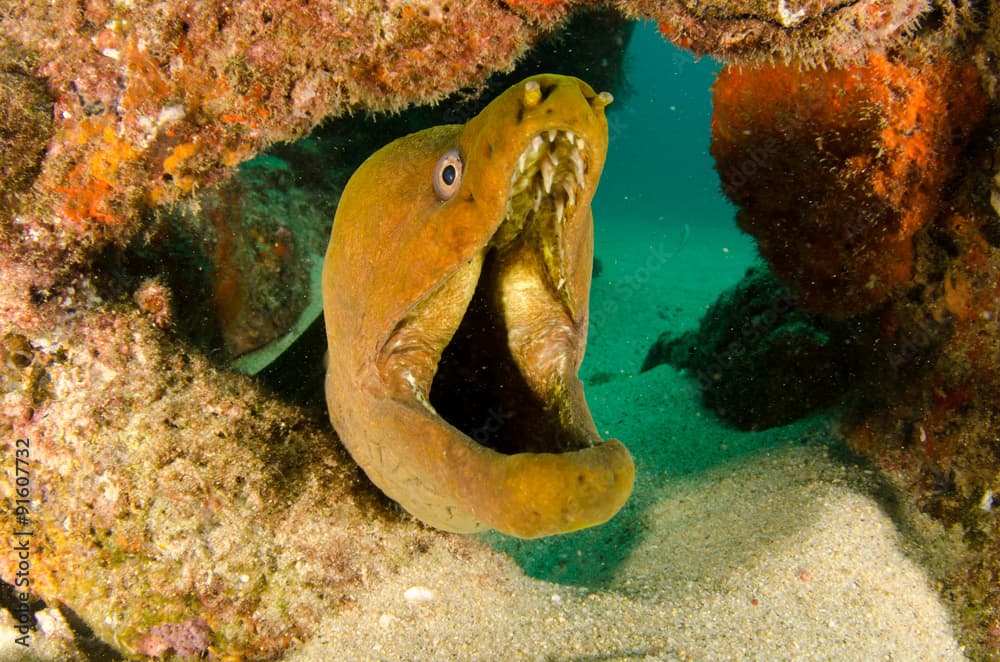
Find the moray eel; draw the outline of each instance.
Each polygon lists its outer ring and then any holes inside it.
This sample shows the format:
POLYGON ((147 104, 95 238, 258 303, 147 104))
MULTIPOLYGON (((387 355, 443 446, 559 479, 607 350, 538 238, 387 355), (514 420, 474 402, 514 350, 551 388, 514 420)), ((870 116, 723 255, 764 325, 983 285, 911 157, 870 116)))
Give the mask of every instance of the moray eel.
POLYGON ((354 459, 383 492, 425 524, 457 533, 493 529, 516 537, 530 538, 572 531, 607 521, 622 507, 632 489, 635 465, 619 440, 602 441, 591 416, 577 372, 584 356, 593 252, 593 224, 590 205, 605 159, 608 130, 603 108, 613 99, 574 78, 540 74, 509 88, 466 124, 435 127, 398 139, 372 155, 350 178, 339 203, 324 264, 322 288, 328 344, 326 395, 331 422, 354 459))

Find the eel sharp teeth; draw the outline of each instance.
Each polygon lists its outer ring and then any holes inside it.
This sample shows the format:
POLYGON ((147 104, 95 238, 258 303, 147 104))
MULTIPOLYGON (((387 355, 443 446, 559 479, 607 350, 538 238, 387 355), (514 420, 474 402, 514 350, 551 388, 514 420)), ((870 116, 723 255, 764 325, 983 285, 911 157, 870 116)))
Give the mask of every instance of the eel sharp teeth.
POLYGON ((515 177, 512 187, 512 193, 516 194, 526 189, 530 183, 530 178, 523 176, 515 177))
POLYGON ((575 143, 575 135, 573 131, 569 130, 566 131, 566 136, 568 140, 571 145, 575 143))
POLYGON ((557 196, 554 201, 554 205, 557 222, 562 222, 563 220, 565 208, 565 200, 561 197, 557 196))
POLYGON ((547 134, 549 142, 554 142, 557 134, 556 130, 552 129, 547 132, 547 134))
POLYGON ((562 184, 563 188, 566 193, 567 201, 570 206, 575 206, 575 188, 568 180, 563 180, 562 184))
POLYGON ((541 149, 544 143, 543 139, 540 135, 534 137, 532 141, 531 148, 532 156, 537 156, 541 149))
POLYGON ((555 168, 555 166, 549 159, 545 158, 540 162, 540 168, 542 175, 544 189, 546 194, 550 194, 551 192, 552 185, 555 168))
POLYGON ((584 181, 584 166, 583 159, 579 152, 574 150, 570 153, 578 183, 582 186, 584 181))
POLYGON ((533 210, 537 213, 540 207, 541 202, 542 198, 542 190, 539 188, 535 188, 535 195, 533 205, 533 210))
POLYGON ((524 172, 526 164, 527 158, 527 153, 523 151, 519 158, 518 165, 518 172, 524 172))

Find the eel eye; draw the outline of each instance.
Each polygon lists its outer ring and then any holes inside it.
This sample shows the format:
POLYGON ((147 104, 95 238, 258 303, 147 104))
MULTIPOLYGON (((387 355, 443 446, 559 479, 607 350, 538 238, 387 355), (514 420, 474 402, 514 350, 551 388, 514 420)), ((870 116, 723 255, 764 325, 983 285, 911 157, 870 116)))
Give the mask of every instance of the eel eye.
POLYGON ((457 192, 461 183, 463 171, 463 163, 457 149, 452 149, 444 154, 438 161, 435 167, 433 178, 433 184, 435 192, 441 201, 446 201, 452 198, 457 192))

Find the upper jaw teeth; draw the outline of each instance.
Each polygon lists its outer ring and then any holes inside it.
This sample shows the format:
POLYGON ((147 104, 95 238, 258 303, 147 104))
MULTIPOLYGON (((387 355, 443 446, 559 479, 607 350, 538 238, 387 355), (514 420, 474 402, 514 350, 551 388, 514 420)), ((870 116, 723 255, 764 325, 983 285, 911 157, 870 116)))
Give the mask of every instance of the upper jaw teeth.
POLYGON ((588 169, 586 154, 586 141, 569 130, 549 129, 533 137, 518 159, 516 171, 512 174, 508 212, 514 207, 523 207, 513 202, 513 198, 523 193, 532 210, 537 213, 546 199, 551 199, 556 220, 562 222, 568 211, 574 209, 580 192, 584 185, 584 177, 588 169))
POLYGON ((543 187, 546 194, 550 194, 551 192, 556 162, 553 157, 549 157, 547 156, 542 159, 539 166, 542 176, 543 187))

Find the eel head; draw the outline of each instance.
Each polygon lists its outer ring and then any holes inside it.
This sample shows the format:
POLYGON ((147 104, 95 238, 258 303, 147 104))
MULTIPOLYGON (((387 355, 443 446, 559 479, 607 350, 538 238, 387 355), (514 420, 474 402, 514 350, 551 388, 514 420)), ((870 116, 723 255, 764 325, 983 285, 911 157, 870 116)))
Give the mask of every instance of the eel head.
POLYGON ((593 249, 591 201, 604 164, 608 130, 603 109, 612 99, 574 78, 543 74, 513 86, 465 125, 435 127, 394 141, 367 160, 344 189, 324 267, 324 303, 329 345, 327 396, 331 419, 346 446, 375 484, 420 520, 446 530, 467 532, 491 528, 522 538, 570 531, 606 521, 624 504, 631 490, 635 470, 629 453, 618 440, 602 441, 591 417, 577 372, 584 355, 593 249))

